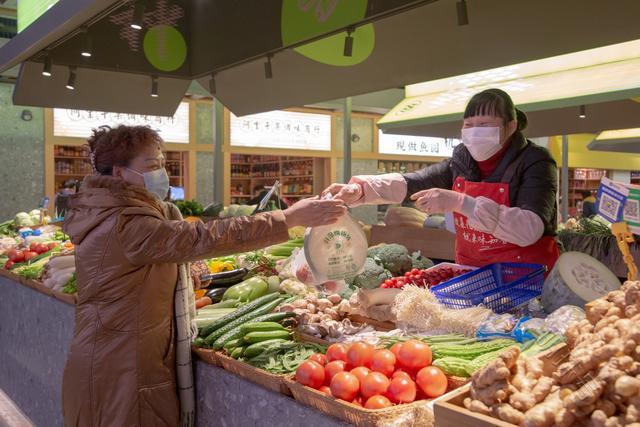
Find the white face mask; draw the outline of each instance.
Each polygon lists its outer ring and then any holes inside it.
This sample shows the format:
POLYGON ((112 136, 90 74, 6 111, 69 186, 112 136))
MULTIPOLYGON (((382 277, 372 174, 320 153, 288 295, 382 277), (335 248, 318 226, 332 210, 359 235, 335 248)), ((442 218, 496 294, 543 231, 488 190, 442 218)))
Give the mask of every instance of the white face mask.
POLYGON ((470 153, 474 160, 479 161, 487 160, 497 153, 501 149, 500 138, 500 127, 473 127, 469 128, 463 128, 461 134, 463 143, 470 153))
POLYGON ((152 171, 141 173, 127 167, 128 170, 137 174, 143 177, 146 189, 161 200, 164 200, 169 191, 169 178, 165 168, 160 168, 152 171))

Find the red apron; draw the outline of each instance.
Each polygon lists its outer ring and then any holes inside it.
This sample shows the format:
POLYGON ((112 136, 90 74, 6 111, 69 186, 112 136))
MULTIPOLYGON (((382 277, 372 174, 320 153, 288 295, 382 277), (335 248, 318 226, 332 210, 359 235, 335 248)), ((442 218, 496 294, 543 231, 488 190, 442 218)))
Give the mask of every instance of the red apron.
MULTIPOLYGON (((467 217, 458 213, 454 213, 456 229, 456 263, 480 267, 488 264, 500 262, 511 262, 532 263, 546 265, 549 272, 559 257, 559 251, 553 236, 544 236, 535 243, 527 247, 523 247, 501 240, 490 234, 476 230, 469 226, 467 217)), ((453 186, 453 190, 474 197, 483 196, 505 206, 510 207, 509 188, 509 183, 492 183, 467 181, 463 178, 457 177, 453 186)))

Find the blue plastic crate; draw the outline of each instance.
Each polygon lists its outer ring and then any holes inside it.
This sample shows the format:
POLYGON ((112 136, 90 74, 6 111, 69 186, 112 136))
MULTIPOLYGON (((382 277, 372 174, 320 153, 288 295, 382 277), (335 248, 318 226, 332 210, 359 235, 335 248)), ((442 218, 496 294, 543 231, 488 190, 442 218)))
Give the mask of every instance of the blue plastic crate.
POLYGON ((541 295, 543 286, 546 267, 538 264, 510 263, 495 263, 454 278, 431 289, 440 302, 449 307, 459 309, 482 305, 498 313, 504 313, 526 302, 531 299, 541 295))

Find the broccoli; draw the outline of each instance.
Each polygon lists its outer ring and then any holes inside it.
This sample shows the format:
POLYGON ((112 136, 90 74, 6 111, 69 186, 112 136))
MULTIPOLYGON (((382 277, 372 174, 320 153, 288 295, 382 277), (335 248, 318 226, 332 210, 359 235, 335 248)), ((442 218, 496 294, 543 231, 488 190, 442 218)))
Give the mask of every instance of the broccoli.
POLYGON ((367 257, 379 259, 384 267, 396 276, 401 275, 412 269, 412 259, 406 247, 405 246, 393 243, 374 246, 368 249, 367 257))
POLYGON ((364 268, 362 272, 354 277, 353 284, 356 288, 360 288, 373 289, 378 287, 386 280, 392 277, 391 273, 383 267, 379 261, 371 258, 366 258, 364 268))
POLYGON ((412 268, 416 268, 421 270, 429 268, 434 266, 434 264, 432 260, 421 255, 420 251, 417 251, 412 254, 411 259, 412 257, 412 268))

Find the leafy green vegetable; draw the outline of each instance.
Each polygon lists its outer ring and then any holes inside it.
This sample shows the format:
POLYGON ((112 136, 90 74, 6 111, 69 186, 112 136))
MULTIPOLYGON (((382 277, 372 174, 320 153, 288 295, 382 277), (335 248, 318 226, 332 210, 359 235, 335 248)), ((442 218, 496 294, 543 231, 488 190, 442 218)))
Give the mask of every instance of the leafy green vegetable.
POLYGON ((258 355, 245 361, 251 365, 275 374, 286 374, 295 372, 299 365, 310 357, 313 353, 325 353, 327 347, 319 344, 311 343, 287 342, 279 342, 267 347, 258 355))
POLYGON ((381 262, 378 259, 366 258, 364 267, 362 272, 355 276, 352 283, 357 288, 373 289, 377 288, 386 280, 392 277, 391 273, 385 269, 381 262))
POLYGON ((64 232, 60 230, 56 230, 53 237, 55 241, 63 242, 69 240, 69 236, 64 233, 64 232))
POLYGON ((0 237, 4 236, 9 237, 14 237, 18 235, 19 234, 15 231, 14 224, 14 220, 11 220, 0 223, 0 237))
POLYGON ((384 267, 394 275, 400 275, 412 269, 412 259, 406 247, 399 244, 391 243, 393 244, 381 244, 369 248, 367 252, 367 257, 379 259, 384 267))
POLYGON ((74 272, 71 278, 64 287, 63 289, 63 293, 69 294, 73 294, 77 292, 77 288, 76 275, 74 272))
POLYGON ((183 216, 202 216, 204 209, 202 205, 198 201, 194 200, 188 201, 187 199, 182 201, 176 201, 175 204, 181 212, 183 216))

